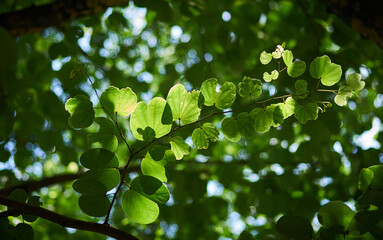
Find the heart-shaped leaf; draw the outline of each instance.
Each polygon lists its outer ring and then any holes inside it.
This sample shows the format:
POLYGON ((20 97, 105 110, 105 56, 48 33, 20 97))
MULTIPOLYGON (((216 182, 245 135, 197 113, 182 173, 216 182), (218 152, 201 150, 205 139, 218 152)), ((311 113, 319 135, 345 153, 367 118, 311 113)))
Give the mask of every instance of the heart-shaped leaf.
POLYGON ((89 98, 86 96, 82 95, 78 95, 73 98, 68 99, 65 104, 65 108, 71 115, 69 118, 69 125, 74 128, 85 128, 90 126, 93 122, 95 117, 95 113, 93 109, 93 105, 89 98))
POLYGON ((225 118, 221 123, 221 128, 224 135, 227 139, 233 142, 237 142, 240 140, 241 136, 237 125, 237 121, 232 117, 228 117, 230 118, 225 118))
POLYGON ((359 91, 363 89, 365 85, 365 82, 363 81, 361 81, 362 76, 360 74, 356 73, 353 73, 348 75, 346 81, 351 89, 355 91, 359 91))
POLYGON ((213 78, 211 78, 204 81, 201 86, 201 92, 204 98, 204 105, 209 106, 213 106, 215 103, 217 96, 217 90, 216 92, 217 84, 217 79, 213 78))
POLYGON ((211 123, 210 123, 207 122, 202 125, 202 129, 208 138, 213 142, 217 141, 219 136, 219 132, 217 128, 211 123))
POLYGON ((169 199, 170 195, 168 190, 164 184, 158 179, 152 176, 144 175, 143 176, 139 176, 134 179, 133 180, 130 184, 130 188, 136 192, 157 203, 162 204, 166 203, 169 199))
POLYGON ((345 233, 354 216, 353 212, 347 205, 342 202, 338 201, 333 201, 326 204, 319 209, 318 215, 318 219, 321 224, 322 224, 323 228, 327 229, 335 233, 345 233))
POLYGON ((83 166, 90 169, 97 169, 114 168, 118 168, 119 164, 119 161, 117 155, 116 155, 112 152, 108 150, 100 148, 95 148, 87 151, 82 154, 80 158, 80 161, 83 166))
POLYGON ((296 78, 300 76, 304 73, 306 69, 306 65, 305 62, 301 61, 296 61, 292 63, 287 67, 287 71, 288 75, 294 78, 296 78))
POLYGON ((219 109, 223 110, 224 109, 230 108, 231 106, 234 102, 236 98, 236 86, 231 82, 225 82, 220 89, 220 91, 217 96, 217 98, 215 102, 215 106, 219 109))
POLYGON ((294 111, 294 115, 297 120, 301 123, 305 124, 308 120, 313 120, 317 119, 318 115, 318 108, 316 103, 311 102, 304 105, 296 105, 294 111))
POLYGON ((293 53, 289 50, 285 50, 283 53, 283 60, 286 66, 288 67, 292 64, 293 60, 293 53))
POLYGON ((106 118, 102 117, 99 117, 94 120, 99 126, 99 128, 98 132, 92 133, 88 135, 88 139, 90 143, 94 143, 97 142, 101 143, 102 147, 111 151, 115 151, 118 145, 118 141, 116 136, 114 135, 115 127, 114 123, 110 120, 106 118))
POLYGON ((323 85, 326 86, 331 86, 335 84, 340 80, 342 73, 342 71, 341 66, 331 62, 330 58, 328 56, 324 55, 325 56, 318 57, 314 59, 310 65, 310 73, 312 77, 318 79, 320 78, 323 85))
POLYGON ((253 126, 254 122, 253 120, 247 112, 244 112, 240 113, 236 116, 237 126, 239 132, 242 137, 249 139, 253 138, 255 134, 254 128, 253 126))
POLYGON ((193 143, 197 149, 207 149, 209 145, 209 142, 207 137, 204 132, 201 128, 195 128, 192 134, 192 139, 193 143))
POLYGON ((141 166, 141 170, 144 175, 152 176, 158 179, 163 182, 167 182, 166 172, 164 166, 158 161, 153 160, 153 159, 149 153, 148 152, 143 160, 142 159, 141 166))
POLYGON ((240 83, 238 85, 239 91, 239 95, 242 97, 250 97, 248 96, 254 97, 258 97, 262 92, 262 83, 261 81, 257 79, 253 79, 248 77, 244 77, 240 83))
POLYGON ((108 87, 101 95, 100 100, 105 108, 106 111, 113 116, 116 112, 119 116, 126 117, 130 115, 132 113, 136 106, 137 102, 137 97, 135 93, 129 88, 118 89, 118 88, 111 86, 113 87, 108 87))
POLYGON ((270 74, 266 72, 264 72, 263 77, 263 79, 267 82, 271 82, 272 80, 276 80, 278 78, 279 74, 280 73, 276 70, 274 70, 270 73, 272 74, 270 74))
POLYGON ((263 65, 265 65, 269 63, 272 59, 273 55, 270 53, 265 52, 267 51, 263 51, 260 56, 260 60, 263 65))
POLYGON ((174 154, 176 158, 176 160, 180 160, 184 157, 182 156, 189 154, 190 148, 190 146, 184 142, 184 141, 181 136, 176 136, 170 141, 171 147, 171 149, 174 154))
POLYGON ((122 208, 125 213, 132 220, 138 223, 143 224, 148 224, 154 222, 158 218, 159 214, 159 208, 157 204, 153 201, 138 193, 132 190, 128 190, 122 195, 121 202, 122 208))
POLYGON ((254 120, 254 129, 256 132, 260 132, 262 133, 268 131, 273 124, 274 124, 273 119, 273 111, 266 111, 266 109, 258 108, 254 108, 250 113, 251 118, 254 120))

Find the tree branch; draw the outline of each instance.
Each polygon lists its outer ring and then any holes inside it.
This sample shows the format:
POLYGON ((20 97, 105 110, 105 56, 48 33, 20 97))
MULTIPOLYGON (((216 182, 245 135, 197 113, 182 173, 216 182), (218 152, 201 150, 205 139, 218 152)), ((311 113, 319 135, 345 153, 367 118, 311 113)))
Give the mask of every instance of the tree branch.
POLYGON ((20 212, 29 214, 37 216, 58 224, 62 226, 72 228, 99 233, 121 240, 137 240, 139 239, 132 235, 113 227, 107 225, 79 220, 67 217, 48 210, 40 207, 34 206, 9 199, 3 196, 0 196, 0 204, 10 207, 15 208, 20 212))

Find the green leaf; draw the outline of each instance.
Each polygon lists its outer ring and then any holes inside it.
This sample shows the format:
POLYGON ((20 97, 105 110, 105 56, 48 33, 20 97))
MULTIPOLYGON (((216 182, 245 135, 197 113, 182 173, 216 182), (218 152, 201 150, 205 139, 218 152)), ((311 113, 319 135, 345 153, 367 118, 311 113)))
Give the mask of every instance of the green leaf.
POLYGON ((79 205, 81 210, 85 213, 90 216, 97 217, 102 217, 106 215, 108 211, 110 205, 110 201, 104 196, 95 196, 81 195, 79 199, 79 205))
POLYGON ((347 103, 347 97, 351 97, 352 95, 352 88, 351 90, 350 86, 343 86, 339 88, 338 93, 335 97, 334 100, 337 105, 342 106, 346 105, 347 103))
POLYGON ((117 155, 110 151, 102 148, 94 148, 96 149, 91 149, 83 153, 80 158, 80 161, 83 166, 90 169, 97 169, 114 168, 118 168, 119 164, 119 161, 117 155))
POLYGON ((271 82, 272 80, 276 80, 278 78, 279 74, 280 73, 276 70, 274 70, 270 73, 272 74, 270 74, 266 72, 264 72, 263 77, 263 79, 267 82, 271 82))
POLYGON ((132 132, 134 136, 137 140, 143 141, 143 140, 147 141, 151 141, 152 139, 146 135, 148 133, 148 129, 152 131, 155 138, 159 138, 165 135, 170 132, 171 128, 171 124, 163 124, 163 116, 165 112, 165 108, 167 104, 163 98, 156 97, 151 100, 148 107, 145 102, 139 102, 136 107, 136 108, 133 112, 130 120, 130 124, 132 132))
POLYGON ((169 148, 164 146, 159 145, 155 145, 149 149, 149 153, 151 158, 156 161, 160 161, 164 159, 166 156, 165 157, 166 150, 170 149, 169 148))
POLYGON ((93 169, 84 173, 81 179, 93 180, 94 181, 99 181, 106 186, 108 192, 112 189, 117 186, 120 180, 120 172, 116 169, 93 169))
POLYGON ((182 156, 189 154, 190 148, 190 146, 184 142, 184 141, 181 136, 176 136, 170 141, 171 147, 171 149, 174 154, 176 158, 176 160, 180 160, 184 157, 182 156))
POLYGON ((261 81, 257 79, 253 79, 248 77, 244 77, 240 83, 238 85, 239 91, 239 95, 242 97, 250 97, 248 96, 254 97, 258 97, 262 92, 262 83, 261 81))
POLYGON ((284 119, 288 118, 289 117, 294 114, 295 107, 297 104, 293 98, 292 97, 288 97, 283 103, 279 103, 277 104, 280 108, 282 112, 284 119))
POLYGON ((237 123, 237 128, 241 136, 242 136, 245 138, 250 139, 254 137, 255 135, 254 127, 253 126, 254 122, 253 120, 247 112, 241 112, 243 113, 239 113, 236 117, 237 123))
POLYGON ((221 128, 224 135, 227 139, 233 142, 237 142, 240 140, 241 136, 237 125, 237 122, 234 117, 224 118, 221 124, 221 128))
POLYGON ((99 124, 99 130, 98 132, 89 134, 88 137, 89 142, 92 143, 98 142, 101 143, 102 147, 111 151, 115 151, 118 145, 118 141, 116 136, 114 135, 115 127, 114 123, 110 120, 106 118, 102 117, 97 117, 95 120, 96 123, 99 124))
POLYGON ((17 223, 15 230, 16 234, 16 238, 14 239, 21 240, 29 240, 34 239, 34 231, 32 227, 28 224, 24 223, 19 223, 18 225, 17 223))
POLYGON ((158 218, 159 214, 159 208, 157 204, 151 200, 136 192, 132 190, 128 190, 122 195, 121 202, 122 208, 125 213, 132 220, 138 223, 143 224, 148 224, 154 222, 158 218))
POLYGON ((217 128, 211 123, 206 122, 206 123, 203 124, 202 127, 203 130, 206 135, 210 140, 210 141, 214 142, 218 140, 219 134, 219 132, 217 128))
POLYGON ((362 76, 360 74, 356 73, 353 73, 348 75, 346 81, 352 90, 357 91, 359 91, 363 89, 365 85, 365 82, 363 81, 361 81, 362 76))
POLYGON ((361 191, 365 192, 371 183, 373 178, 374 178, 374 172, 367 168, 363 168, 360 172, 359 176, 358 187, 361 191))
POLYGON ((383 189, 383 165, 373 165, 375 166, 370 166, 368 169, 373 172, 374 176, 371 181, 370 186, 373 189, 383 189))
POLYGON ((260 56, 260 60, 263 65, 265 65, 269 63, 272 59, 272 57, 273 57, 271 53, 267 53, 266 51, 263 51, 260 56))
POLYGON ((157 203, 162 204, 166 203, 169 199, 170 195, 168 190, 164 184, 158 179, 152 176, 143 175, 135 178, 130 184, 130 188, 140 194, 153 201, 157 203))
POLYGON ((198 100, 200 92, 199 91, 187 92, 182 84, 177 84, 170 89, 167 97, 167 101, 171 109, 173 116, 173 121, 180 120, 184 124, 188 124, 194 122, 198 119, 200 112, 201 111, 198 106, 198 100))
POLYGON ((68 99, 65 104, 65 108, 71 115, 69 118, 69 125, 74 128, 85 128, 90 126, 93 122, 95 117, 95 113, 93 109, 93 105, 89 98, 86 96, 82 95, 78 95, 73 98, 68 99))
POLYGON ((207 137, 204 132, 201 128, 195 128, 192 134, 192 139, 193 143, 196 147, 198 149, 207 149, 209 145, 209 141, 208 141, 207 137))
POLYGON ((10 199, 20 202, 25 203, 27 201, 28 197, 28 195, 24 189, 20 188, 17 188, 11 192, 8 197, 10 199))
POLYGON ((262 133, 268 131, 273 124, 273 112, 267 111, 265 109, 259 108, 254 108, 250 113, 251 118, 254 120, 254 128, 256 132, 260 132, 262 133))
POLYGON ((301 80, 297 80, 295 83, 296 93, 295 91, 296 97, 300 98, 304 98, 306 97, 308 93, 307 86, 307 82, 305 80, 299 79, 301 80))
POLYGON ((323 228, 327 229, 335 233, 345 233, 347 229, 348 226, 352 220, 354 216, 353 212, 347 205, 342 202, 338 201, 333 201, 326 204, 319 209, 318 214, 318 219, 321 224, 322 224, 323 228))
POLYGON ((5 69, 15 67, 17 62, 18 54, 18 46, 14 37, 13 37, 2 27, 0 27, 0 37, 1 41, 0 48, 0 69, 5 69))
POLYGON ((308 219, 300 216, 286 215, 284 216, 283 216, 277 221, 276 226, 276 231, 281 234, 288 238, 304 240, 307 239, 307 240, 311 239, 313 231, 312 225, 308 219))
POLYGON ((231 106, 234 102, 236 98, 236 86, 231 82, 225 82, 221 88, 220 87, 220 92, 218 93, 217 98, 215 102, 216 103, 215 106, 219 109, 223 110, 224 109, 230 108, 231 106))
POLYGON ((274 125, 279 125, 283 123, 284 119, 284 115, 280 105, 274 105, 275 107, 273 113, 273 119, 274 125))
POLYGON ((285 50, 282 55, 283 55, 283 60, 286 66, 288 67, 292 64, 293 60, 293 53, 289 50, 285 50))
POLYGON ((342 74, 342 70, 340 65, 335 64, 331 62, 330 58, 328 56, 324 55, 325 56, 318 57, 314 59, 310 65, 310 73, 312 77, 317 79, 321 78, 321 81, 324 86, 331 86, 337 83, 340 79, 342 74))
MULTIPOLYGON (((85 195, 94 196, 103 196, 107 191, 107 187, 101 182, 97 180, 93 179, 86 179, 80 178, 73 183, 73 189, 77 192, 85 195)), ((102 182, 102 179, 98 179, 101 180, 102 182)))
POLYGON ((311 102, 304 105, 297 105, 295 106, 294 115, 297 120, 301 123, 305 124, 308 120, 313 120, 317 119, 318 115, 318 108, 316 103, 311 102))
POLYGON ((294 62, 288 66, 287 71, 288 75, 294 78, 296 78, 300 76, 304 73, 306 69, 306 65, 305 62, 301 61, 296 61, 294 62))
POLYGON ((153 159, 150 154, 146 154, 145 158, 142 160, 141 165, 141 170, 144 175, 152 176, 158 179, 163 182, 167 182, 166 172, 164 167, 160 162, 153 160, 153 159))
POLYGON ((215 103, 217 96, 217 90, 216 92, 217 84, 217 79, 213 78, 211 78, 204 81, 201 86, 201 92, 204 97, 204 105, 209 106, 213 106, 215 103))
POLYGON ((129 88, 118 89, 118 88, 111 86, 106 89, 101 95, 100 100, 102 103, 106 111, 113 116, 117 113, 119 116, 126 117, 130 115, 132 113, 136 106, 137 102, 137 97, 135 93, 129 88))
POLYGON ((337 94, 334 99, 334 102, 339 106, 345 106, 347 104, 347 100, 346 96, 338 94, 337 94))
MULTIPOLYGON (((28 199, 27 204, 28 204, 39 207, 41 206, 40 197, 38 196, 32 196, 28 199)), ((32 215, 26 214, 22 214, 23 219, 28 222, 33 222, 39 217, 32 215)))

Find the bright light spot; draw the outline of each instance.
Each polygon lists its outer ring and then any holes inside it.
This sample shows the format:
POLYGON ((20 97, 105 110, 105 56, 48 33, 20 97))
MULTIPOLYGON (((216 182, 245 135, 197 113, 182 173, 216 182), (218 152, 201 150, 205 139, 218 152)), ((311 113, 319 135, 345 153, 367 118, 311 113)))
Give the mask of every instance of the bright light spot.
POLYGON ((225 11, 222 13, 222 17, 223 21, 227 22, 231 20, 231 14, 227 11, 225 11))
POLYGON ((255 226, 262 226, 266 224, 267 223, 267 219, 263 216, 258 216, 255 220, 253 224, 255 226))
POLYGON ((280 166, 282 165, 275 163, 277 164, 272 164, 271 166, 271 170, 277 174, 275 175, 279 175, 278 176, 283 174, 284 173, 284 169, 280 166))
POLYGON ((276 91, 276 88, 272 85, 270 85, 268 89, 270 95, 274 95, 276 91))
POLYGON ((370 130, 364 132, 360 135, 358 135, 354 136, 353 141, 364 150, 371 148, 379 149, 380 148, 380 144, 375 138, 376 135, 382 130, 381 125, 382 124, 380 120, 379 119, 375 117, 373 120, 372 127, 370 130))
POLYGON ((381 94, 377 94, 377 96, 375 100, 374 101, 374 106, 375 108, 379 108, 379 107, 383 106, 383 95, 381 94))
POLYGON ((182 35, 180 41, 181 39, 181 42, 185 43, 190 41, 191 37, 190 35, 185 33, 185 34, 182 35))
POLYGON ((172 194, 170 191, 169 195, 169 199, 166 203, 167 206, 172 206, 174 203, 174 199, 172 194))
POLYGON ((267 16, 265 14, 261 14, 259 21, 259 22, 261 25, 265 25, 267 20, 267 16))
POLYGON ((204 163, 208 161, 208 158, 206 156, 199 154, 195 157, 195 158, 197 162, 204 163))
POLYGON ((299 144, 298 143, 294 143, 290 145, 289 150, 291 153, 295 153, 299 146, 299 144))
POLYGON ((171 30, 171 36, 172 38, 177 40, 181 38, 179 37, 181 37, 183 32, 182 28, 176 25, 172 27, 171 30))
POLYGON ((145 27, 146 25, 146 18, 145 20, 146 12, 146 8, 139 8, 135 7, 132 5, 130 5, 130 6, 124 9, 123 12, 124 17, 129 20, 133 27, 133 29, 132 31, 134 35, 136 35, 140 34, 145 27))
POLYGON ((204 56, 205 61, 207 62, 211 62, 213 59, 213 58, 212 54, 208 53, 207 52, 204 56))
POLYGON ((325 187, 333 182, 333 179, 329 177, 324 177, 322 178, 317 180, 315 183, 322 187, 325 187))
POLYGON ((363 78, 363 79, 369 77, 369 76, 371 72, 371 70, 364 66, 363 66, 359 68, 361 74, 363 78))
POLYGON ((137 78, 139 82, 144 82, 148 83, 152 82, 153 78, 152 74, 149 74, 151 73, 144 71, 146 72, 141 72, 143 73, 139 74, 137 78))
POLYGON ((350 110, 355 110, 357 106, 355 102, 353 101, 349 101, 348 104, 348 108, 349 106, 350 110))
POLYGON ((320 202, 321 207, 322 206, 328 203, 329 202, 331 202, 327 199, 322 199, 320 202))
POLYGON ((278 144, 278 139, 274 138, 272 138, 269 140, 269 144, 272 146, 274 146, 278 144))
POLYGON ((251 182, 255 182, 259 181, 260 178, 258 174, 255 174, 252 170, 252 169, 245 167, 243 171, 243 173, 244 179, 245 179, 251 182))
POLYGON ((78 39, 78 44, 84 52, 88 53, 91 50, 90 41, 92 30, 89 28, 85 28, 84 35, 82 38, 78 39))
POLYGON ((339 141, 338 141, 334 143, 333 148, 337 153, 342 154, 343 152, 343 150, 341 145, 339 141))
POLYGON ((215 180, 212 180, 207 183, 207 193, 208 197, 214 196, 218 196, 222 195, 222 194, 224 190, 224 186, 222 184, 215 180))
POLYGON ((237 234, 239 234, 245 229, 246 225, 240 218, 240 214, 236 212, 232 212, 229 216, 227 222, 227 223, 231 228, 232 233, 237 234))
POLYGON ((288 141, 287 140, 283 140, 282 142, 281 140, 281 147, 285 149, 288 147, 288 141))
POLYGON ((52 69, 55 71, 59 71, 64 63, 69 62, 71 59, 71 57, 67 57, 60 59, 56 59, 52 61, 52 69))

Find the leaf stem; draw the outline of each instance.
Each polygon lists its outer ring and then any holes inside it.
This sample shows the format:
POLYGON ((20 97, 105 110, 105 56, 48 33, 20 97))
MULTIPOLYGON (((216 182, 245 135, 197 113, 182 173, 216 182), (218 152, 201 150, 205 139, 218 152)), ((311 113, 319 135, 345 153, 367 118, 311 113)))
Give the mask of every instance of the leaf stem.
POLYGON ((337 94, 338 92, 338 90, 334 90, 322 89, 316 89, 316 91, 321 92, 329 92, 337 94))

